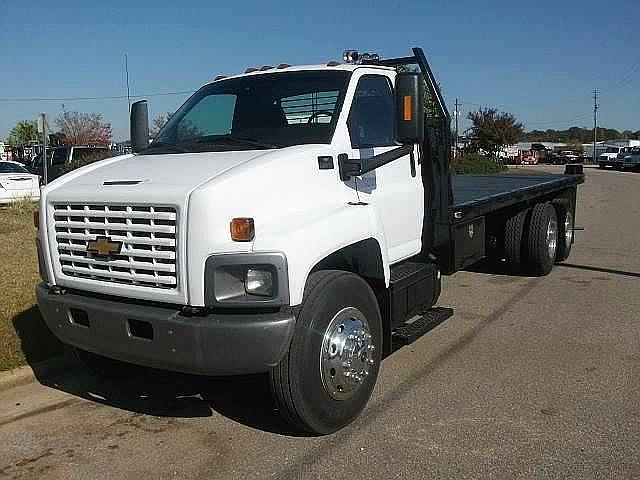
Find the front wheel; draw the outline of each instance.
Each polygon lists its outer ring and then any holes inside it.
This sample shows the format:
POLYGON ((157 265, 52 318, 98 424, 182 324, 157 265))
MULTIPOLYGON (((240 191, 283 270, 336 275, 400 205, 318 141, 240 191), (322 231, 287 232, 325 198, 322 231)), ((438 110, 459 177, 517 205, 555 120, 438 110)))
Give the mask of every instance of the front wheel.
POLYGON ((370 397, 376 382, 381 359, 382 341, 382 330, 381 317, 376 298, 369 285, 361 278, 350 272, 328 270, 312 273, 308 279, 303 301, 296 316, 296 328, 288 351, 280 363, 270 371, 270 383, 274 398, 281 414, 289 423, 299 429, 318 434, 332 433, 354 420, 364 408, 370 397))

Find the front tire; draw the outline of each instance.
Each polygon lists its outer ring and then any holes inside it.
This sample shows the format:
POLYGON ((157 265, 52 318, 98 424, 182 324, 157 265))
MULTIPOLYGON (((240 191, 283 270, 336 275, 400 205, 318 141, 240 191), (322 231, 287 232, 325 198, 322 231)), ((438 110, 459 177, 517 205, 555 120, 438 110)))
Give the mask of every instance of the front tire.
POLYGON ((338 430, 354 420, 364 408, 372 393, 378 375, 382 350, 382 328, 381 317, 376 298, 370 286, 361 278, 349 272, 329 270, 312 273, 308 279, 303 301, 298 310, 294 334, 288 350, 283 359, 270 371, 270 383, 275 401, 283 418, 298 429, 318 434, 327 434, 338 430))

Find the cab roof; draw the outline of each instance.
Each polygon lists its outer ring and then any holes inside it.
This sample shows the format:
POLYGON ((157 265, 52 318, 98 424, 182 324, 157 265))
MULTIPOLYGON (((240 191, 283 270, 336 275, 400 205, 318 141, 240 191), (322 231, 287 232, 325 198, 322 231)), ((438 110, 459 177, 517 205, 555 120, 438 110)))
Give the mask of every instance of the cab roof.
POLYGON ((303 71, 335 71, 335 70, 352 72, 357 69, 364 68, 377 69, 387 71, 394 71, 394 67, 389 67, 372 64, 358 64, 341 63, 334 65, 323 64, 311 65, 283 66, 263 67, 250 67, 252 68, 256 68, 257 70, 234 75, 216 77, 213 81, 225 80, 231 78, 284 72, 303 71))

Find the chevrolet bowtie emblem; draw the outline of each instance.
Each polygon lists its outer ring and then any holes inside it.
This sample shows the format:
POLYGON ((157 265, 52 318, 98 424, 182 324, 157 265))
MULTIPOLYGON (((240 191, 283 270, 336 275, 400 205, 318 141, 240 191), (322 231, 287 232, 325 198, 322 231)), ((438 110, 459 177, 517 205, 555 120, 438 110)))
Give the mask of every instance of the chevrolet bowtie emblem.
POLYGON ((87 252, 93 253, 102 256, 109 256, 119 254, 121 250, 122 246, 122 242, 111 241, 108 237, 102 236, 103 237, 98 237, 94 240, 88 242, 87 247, 87 252))

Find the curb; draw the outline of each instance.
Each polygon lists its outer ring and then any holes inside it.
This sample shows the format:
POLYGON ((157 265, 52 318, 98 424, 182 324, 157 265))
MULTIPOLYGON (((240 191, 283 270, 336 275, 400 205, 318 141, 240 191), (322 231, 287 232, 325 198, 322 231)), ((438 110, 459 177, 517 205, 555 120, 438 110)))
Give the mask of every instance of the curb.
POLYGON ((47 378, 55 376, 73 367, 72 361, 65 354, 51 359, 20 367, 4 372, 0 372, 0 392, 19 386, 38 381, 47 378))

